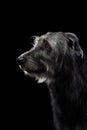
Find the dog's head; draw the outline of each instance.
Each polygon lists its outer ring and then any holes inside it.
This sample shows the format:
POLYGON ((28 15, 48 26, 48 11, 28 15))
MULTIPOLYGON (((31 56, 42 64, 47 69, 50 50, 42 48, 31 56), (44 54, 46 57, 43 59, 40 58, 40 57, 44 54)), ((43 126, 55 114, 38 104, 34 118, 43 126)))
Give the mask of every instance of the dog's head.
POLYGON ((27 76, 28 75, 32 77, 35 77, 39 82, 43 82, 47 80, 48 79, 52 79, 56 71, 56 69, 60 69, 63 63, 63 59, 65 55, 70 56, 72 57, 77 56, 82 58, 83 56, 83 52, 79 44, 79 42, 77 36, 75 34, 71 33, 56 32, 54 33, 51 32, 44 35, 40 36, 38 36, 34 37, 34 43, 32 49, 22 54, 17 58, 17 63, 18 61, 19 66, 24 72, 27 76))

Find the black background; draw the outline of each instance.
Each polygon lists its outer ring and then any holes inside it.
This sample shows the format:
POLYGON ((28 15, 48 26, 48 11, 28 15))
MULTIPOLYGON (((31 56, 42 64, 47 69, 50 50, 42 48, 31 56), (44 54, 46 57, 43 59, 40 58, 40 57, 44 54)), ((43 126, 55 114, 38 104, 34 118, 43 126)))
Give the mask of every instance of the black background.
MULTIPOLYGON (((59 4, 58 3, 54 5, 54 3, 48 4, 44 2, 40 3, 40 5, 34 2, 34 3, 26 5, 19 5, 16 17, 16 34, 17 38, 16 45, 16 58, 22 53, 30 49, 33 46, 30 44, 31 40, 30 37, 33 35, 41 35, 45 33, 50 31, 53 32, 57 31, 72 32, 76 34, 79 37, 81 46, 85 53, 86 55, 87 53, 87 37, 86 29, 87 31, 86 16, 86 12, 85 7, 82 6, 80 7, 74 4, 73 4, 71 8, 71 2, 70 5, 66 7, 63 3, 59 4)), ((16 64, 16 84, 14 89, 15 95, 15 111, 14 109, 15 117, 15 125, 18 125, 17 128, 20 128, 32 130, 36 129, 39 130, 54 130, 52 115, 52 110, 50 102, 49 90, 47 88, 45 84, 38 84, 35 80, 25 76, 23 73, 16 64)))

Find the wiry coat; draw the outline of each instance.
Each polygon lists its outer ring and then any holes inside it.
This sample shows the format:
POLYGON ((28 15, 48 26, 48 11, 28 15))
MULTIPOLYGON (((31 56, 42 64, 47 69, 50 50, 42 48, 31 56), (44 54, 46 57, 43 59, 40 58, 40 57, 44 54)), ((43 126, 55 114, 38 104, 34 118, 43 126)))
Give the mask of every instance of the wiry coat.
POLYGON ((52 108, 53 108, 53 114, 55 126, 56 130, 87 130, 87 58, 83 52, 79 44, 79 40, 75 34, 71 33, 55 32, 57 33, 48 33, 39 37, 39 36, 35 38, 35 44, 33 48, 29 51, 19 56, 17 60, 24 73, 32 77, 35 77, 40 82, 46 82, 50 92, 52 108))

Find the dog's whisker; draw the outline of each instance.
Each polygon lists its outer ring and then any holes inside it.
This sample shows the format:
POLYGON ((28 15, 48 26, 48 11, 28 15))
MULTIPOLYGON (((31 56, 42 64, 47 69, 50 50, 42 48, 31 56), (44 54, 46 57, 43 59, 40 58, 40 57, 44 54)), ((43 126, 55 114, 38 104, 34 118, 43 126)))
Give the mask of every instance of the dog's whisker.
POLYGON ((21 65, 19 65, 19 68, 22 69, 21 65))

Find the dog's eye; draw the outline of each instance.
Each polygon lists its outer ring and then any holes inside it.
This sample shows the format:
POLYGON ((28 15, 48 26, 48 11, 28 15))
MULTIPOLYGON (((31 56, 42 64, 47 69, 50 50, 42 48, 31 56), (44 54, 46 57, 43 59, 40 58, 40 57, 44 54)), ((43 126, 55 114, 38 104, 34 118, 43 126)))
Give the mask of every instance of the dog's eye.
POLYGON ((43 45, 41 46, 45 49, 50 48, 50 46, 47 40, 43 40, 43 45))

